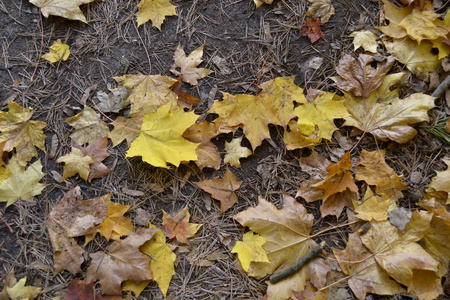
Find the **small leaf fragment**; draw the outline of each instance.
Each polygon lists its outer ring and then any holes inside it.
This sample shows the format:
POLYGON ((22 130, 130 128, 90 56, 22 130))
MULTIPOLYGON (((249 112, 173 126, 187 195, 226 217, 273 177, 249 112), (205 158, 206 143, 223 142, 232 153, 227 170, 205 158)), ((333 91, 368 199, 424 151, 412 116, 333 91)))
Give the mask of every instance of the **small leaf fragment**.
POLYGON ((224 159, 224 164, 229 164, 234 167, 239 168, 241 167, 240 158, 245 158, 251 155, 253 153, 252 152, 249 148, 241 146, 241 141, 242 143, 243 136, 240 136, 242 137, 232 139, 230 143, 226 142, 225 145, 225 149, 226 153, 224 159))
POLYGON ((6 289, 8 296, 12 299, 32 300, 36 298, 40 292, 41 292, 42 288, 33 286, 25 286, 28 277, 24 277, 18 281, 13 287, 6 287, 6 289))
POLYGON ((69 58, 70 53, 69 46, 66 44, 62 43, 60 39, 59 39, 53 43, 49 48, 50 52, 43 55, 41 57, 45 59, 52 63, 54 63, 60 61, 60 60, 65 61, 69 58))
POLYGON ((179 44, 174 54, 174 64, 171 68, 170 71, 177 76, 181 75, 183 81, 188 83, 192 85, 198 85, 198 80, 207 76, 211 73, 211 70, 204 68, 197 68, 198 65, 202 63, 203 49, 204 45, 202 45, 196 49, 187 56, 183 49, 183 47, 179 44), (176 70, 180 67, 180 71, 176 70))

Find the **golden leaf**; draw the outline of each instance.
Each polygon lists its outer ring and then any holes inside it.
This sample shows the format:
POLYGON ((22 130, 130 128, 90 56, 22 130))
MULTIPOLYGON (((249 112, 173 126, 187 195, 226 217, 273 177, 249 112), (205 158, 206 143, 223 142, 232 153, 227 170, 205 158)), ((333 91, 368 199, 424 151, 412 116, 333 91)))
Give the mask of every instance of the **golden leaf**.
POLYGON ((444 162, 447 166, 447 169, 444 171, 436 171, 437 175, 436 176, 432 178, 432 182, 428 185, 429 188, 433 188, 435 191, 448 193, 447 194, 447 199, 446 204, 450 204, 450 158, 444 158, 444 162))
POLYGON ((75 128, 75 130, 70 136, 72 140, 81 145, 92 142, 98 139, 106 136, 109 130, 105 122, 100 119, 100 115, 95 112, 92 108, 86 106, 83 111, 73 116, 66 119, 65 122, 71 126, 75 128))
POLYGON ((368 30, 359 30, 361 31, 356 31, 351 33, 349 36, 354 38, 353 43, 354 47, 354 51, 355 51, 361 47, 366 51, 368 52, 377 53, 377 44, 376 40, 379 39, 377 35, 368 30))
POLYGON ((108 242, 111 238, 114 240, 119 241, 121 236, 126 235, 132 234, 134 231, 134 227, 130 219, 127 218, 123 215, 130 209, 131 205, 124 205, 117 203, 111 203, 109 204, 106 218, 103 221, 100 225, 100 232, 106 239, 108 242))
POLYGON ((236 253, 242 266, 245 271, 249 271, 250 263, 253 262, 269 262, 266 252, 262 246, 266 243, 267 239, 256 234, 250 231, 243 235, 243 241, 237 241, 235 245, 231 251, 231 253, 236 253))
POLYGON ((245 158, 251 155, 252 151, 246 147, 241 146, 242 138, 244 137, 240 136, 242 137, 232 139, 230 143, 226 142, 225 145, 225 149, 226 153, 224 159, 224 164, 229 164, 234 167, 239 168, 241 167, 240 160, 240 158, 245 158))
POLYGON ((62 43, 60 39, 56 40, 50 47, 50 52, 43 55, 41 57, 45 59, 52 63, 53 63, 57 62, 61 60, 66 61, 68 58, 70 54, 69 46, 66 44, 62 43))
POLYGON ((172 65, 170 71, 177 76, 182 76, 182 80, 192 85, 196 85, 198 84, 197 80, 203 78, 207 76, 211 73, 211 70, 204 68, 197 68, 198 65, 202 63, 203 49, 204 46, 202 45, 196 49, 187 56, 182 47, 181 44, 179 44, 174 54, 174 65, 172 65), (176 70, 180 67, 180 71, 176 70))
POLYGON ((160 30, 161 30, 161 26, 167 16, 177 16, 176 10, 176 6, 172 4, 170 0, 143 0, 136 6, 140 10, 136 13, 138 26, 142 25, 150 20, 152 21, 152 25, 160 30))
POLYGON ((90 171, 90 165, 95 161, 89 156, 85 156, 81 149, 72 147, 72 152, 59 158, 55 161, 59 163, 64 162, 64 170, 62 180, 64 180, 77 174, 79 174, 81 178, 87 182, 90 171))

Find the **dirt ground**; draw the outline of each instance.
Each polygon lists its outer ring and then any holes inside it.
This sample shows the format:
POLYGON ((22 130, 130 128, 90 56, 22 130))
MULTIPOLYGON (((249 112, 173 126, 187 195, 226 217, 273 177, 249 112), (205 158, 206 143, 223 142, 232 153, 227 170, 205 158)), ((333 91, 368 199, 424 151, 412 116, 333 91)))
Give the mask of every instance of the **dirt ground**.
MULTIPOLYGON (((168 292, 169 299, 257 299, 265 295, 266 281, 249 278, 242 270, 224 239, 239 240, 245 230, 229 217, 256 203, 258 194, 279 206, 283 190, 294 196, 299 183, 308 176, 298 168, 297 157, 308 154, 308 150, 287 151, 282 142, 282 128, 272 127, 272 141, 265 141, 249 159, 242 160, 242 168, 232 170, 244 183, 238 192, 239 202, 222 216, 218 203, 195 186, 193 182, 223 175, 226 166, 217 171, 205 169, 201 174, 192 164, 174 169, 156 169, 136 158, 125 159, 125 146, 108 149, 111 155, 104 163, 113 170, 108 176, 88 184, 77 176, 60 183, 49 172, 54 170, 62 174, 62 166, 54 161, 70 151, 70 128, 63 120, 83 109, 82 97, 86 89, 97 83, 97 91, 106 91, 116 85, 112 77, 135 73, 171 75, 169 69, 173 63, 173 52, 180 43, 188 54, 204 43, 204 66, 214 72, 200 81, 198 87, 183 86, 187 91, 201 99, 195 110, 199 115, 207 109, 208 99, 221 99, 220 91, 231 93, 255 93, 260 83, 282 76, 295 75, 297 84, 304 89, 311 87, 329 91, 337 91, 329 76, 335 75, 335 66, 341 55, 352 51, 351 39, 347 36, 364 22, 368 27, 379 25, 380 2, 368 0, 332 0, 336 13, 323 28, 324 38, 313 44, 299 33, 303 25, 307 0, 280 0, 255 10, 253 0, 172 0, 177 7, 178 17, 168 17, 160 31, 148 23, 136 30, 135 16, 137 1, 123 0, 96 1, 82 7, 89 24, 53 17, 40 19, 38 10, 26 0, 0 0, 0 105, 4 112, 9 100, 34 108, 37 119, 48 122, 46 147, 55 134, 60 142, 55 157, 50 158, 48 153, 40 152, 46 175, 43 181, 48 185, 44 192, 32 201, 19 201, 7 209, 1 204, 0 212, 14 232, 10 233, 5 224, 0 221, 0 283, 8 270, 14 267, 17 278, 27 276, 30 284, 44 287, 39 299, 50 299, 66 288, 68 282, 77 277, 65 272, 54 276, 51 244, 44 224, 52 207, 71 187, 80 186, 87 200, 113 191, 112 201, 133 206, 128 216, 134 220, 138 207, 148 211, 154 224, 161 225, 163 209, 173 213, 188 204, 193 222, 204 224, 200 232, 190 242, 190 251, 180 258, 168 292), (39 58, 42 37, 44 52, 58 38, 71 46, 71 59, 53 65, 39 58), (307 68, 310 57, 324 58, 323 66, 316 71, 307 68), (214 265, 202 266, 200 262, 212 254, 221 255, 214 265), (123 188, 144 191, 143 197, 132 197, 122 192, 123 188), (213 64, 213 58, 218 56, 226 60, 226 68, 213 64), (37 63, 37 72, 30 81, 37 63)), ((435 170, 444 169, 434 161, 449 151, 434 137, 422 131, 417 138, 404 145, 391 144, 387 151, 387 161, 398 173, 403 175, 409 186, 402 205, 411 207, 420 199, 435 170), (413 171, 420 171, 421 181, 413 183, 409 180, 413 171)), ((313 226, 316 233, 323 227, 340 223, 347 218, 343 213, 338 221, 333 216, 321 220, 318 206, 299 199, 319 221, 313 226)), ((320 238, 327 240, 327 247, 343 247, 347 228, 343 227, 320 238)), ((342 154, 339 145, 333 142, 318 146, 316 150, 335 162, 342 154)), ((155 283, 151 283, 139 299, 163 299, 155 283)), ((386 143, 375 144, 371 137, 361 142, 358 149, 372 150, 377 147, 386 148, 386 143)), ((106 246, 106 241, 98 238, 87 247, 91 253, 106 246)), ((232 137, 223 135, 214 141, 223 151, 224 141, 232 137)), ((348 289, 347 299, 354 299, 352 292, 348 289)))

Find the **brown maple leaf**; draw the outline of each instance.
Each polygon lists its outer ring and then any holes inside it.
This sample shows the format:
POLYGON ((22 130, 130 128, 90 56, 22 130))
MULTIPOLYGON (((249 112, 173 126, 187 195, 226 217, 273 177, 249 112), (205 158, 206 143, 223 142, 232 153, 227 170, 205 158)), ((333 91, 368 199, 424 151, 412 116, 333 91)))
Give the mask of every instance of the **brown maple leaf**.
POLYGON ((210 123, 206 121, 198 122, 189 127, 183 134, 183 137, 189 141, 195 143, 201 143, 196 149, 196 153, 198 158, 194 163, 201 169, 206 167, 211 168, 218 170, 220 168, 221 158, 219 150, 216 146, 211 140, 213 137, 219 134, 218 125, 217 123, 210 123))
POLYGON ((242 181, 237 181, 236 177, 228 167, 222 179, 215 178, 211 180, 205 180, 201 182, 194 182, 198 187, 211 194, 212 198, 219 200, 221 203, 221 215, 230 208, 237 202, 238 202, 238 198, 234 191, 238 190, 242 183, 242 181))
POLYGON ((178 97, 178 105, 186 108, 190 110, 192 109, 193 105, 195 105, 201 101, 200 99, 193 96, 181 89, 182 82, 182 75, 179 75, 177 80, 170 88, 178 97))
POLYGON ((166 236, 171 239, 176 238, 176 240, 182 243, 188 243, 187 238, 193 237, 197 231, 201 228, 202 224, 189 223, 190 215, 188 209, 188 205, 181 210, 174 216, 172 216, 163 210, 163 221, 162 226, 164 227, 166 236))
POLYGON ((304 36, 308 36, 312 44, 318 40, 322 37, 324 37, 320 27, 321 23, 321 19, 319 18, 308 18, 305 22, 306 28, 303 29, 299 32, 304 36))
POLYGON ((104 137, 93 141, 86 147, 82 147, 76 144, 75 143, 74 147, 82 150, 84 156, 92 157, 93 161, 90 165, 90 170, 89 175, 87 180, 89 183, 95 178, 100 178, 105 176, 111 171, 108 167, 101 162, 105 159, 110 155, 107 150, 108 141, 106 137, 104 137))

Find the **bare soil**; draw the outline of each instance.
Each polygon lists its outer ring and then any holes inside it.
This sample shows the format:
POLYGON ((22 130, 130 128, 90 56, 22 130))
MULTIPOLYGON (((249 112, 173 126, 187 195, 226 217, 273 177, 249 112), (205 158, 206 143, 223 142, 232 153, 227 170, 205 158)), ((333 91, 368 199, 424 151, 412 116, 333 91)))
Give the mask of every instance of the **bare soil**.
MULTIPOLYGON (((138 1, 122 0, 97 1, 82 7, 89 25, 56 17, 41 20, 38 9, 27 1, 0 0, 0 108, 5 111, 9 100, 34 108, 37 119, 47 122, 47 153, 39 152, 46 175, 43 181, 48 185, 44 192, 32 201, 19 201, 7 209, 1 204, 0 212, 13 231, 0 221, 0 287, 7 272, 13 267, 18 278, 27 276, 29 284, 44 287, 39 299, 50 299, 63 291, 73 278, 84 278, 64 272, 54 276, 51 244, 44 224, 52 207, 72 187, 81 186, 86 200, 113 192, 112 201, 133 206, 128 216, 134 220, 138 208, 148 211, 154 224, 161 225, 162 211, 175 212, 188 204, 193 222, 204 224, 200 232, 190 241, 189 252, 179 256, 177 271, 170 286, 168 295, 170 299, 259 299, 265 294, 266 281, 250 278, 241 270, 227 240, 240 240, 244 229, 229 217, 255 204, 259 195, 280 206, 282 191, 294 196, 301 181, 310 176, 299 169, 297 157, 308 155, 309 150, 286 151, 282 141, 282 128, 272 127, 272 140, 266 141, 247 159, 242 160, 242 168, 232 170, 244 182, 238 193, 240 202, 221 216, 218 203, 195 186, 192 182, 223 175, 226 166, 219 171, 205 170, 202 174, 193 164, 165 170, 152 167, 138 159, 125 159, 125 145, 114 148, 109 146, 110 157, 105 162, 112 170, 108 176, 88 184, 76 176, 61 183, 55 180, 50 171, 62 172, 62 166, 54 161, 70 151, 70 127, 63 121, 82 110, 85 104, 81 100, 86 89, 97 83, 97 92, 117 86, 111 77, 137 73, 171 75, 169 69, 173 63, 173 52, 180 43, 188 54, 204 43, 204 66, 214 71, 196 87, 182 87, 202 100, 194 109, 199 115, 207 109, 208 99, 221 99, 220 91, 231 93, 256 93, 259 84, 276 77, 295 75, 297 84, 305 89, 310 87, 330 91, 337 91, 328 76, 336 75, 334 69, 342 54, 353 52, 349 34, 364 23, 368 27, 379 25, 380 2, 368 0, 332 0, 336 13, 322 28, 325 37, 314 44, 300 34, 307 6, 307 0, 275 0, 273 5, 263 5, 256 11, 251 0, 172 0, 178 7, 178 17, 168 17, 160 31, 148 23, 137 29, 134 15, 138 1), (44 52, 58 38, 71 46, 71 58, 67 61, 52 65, 39 58, 42 38, 44 52), (324 63, 317 71, 307 68, 310 57, 323 57, 324 63), (59 142, 55 157, 49 158, 50 141, 55 134, 59 142), (122 192, 122 188, 144 191, 145 197, 132 197, 122 192), (229 72, 211 62, 214 56, 224 57, 229 72), (201 264, 212 254, 221 254, 221 258, 208 267, 201 264), (38 63, 38 68, 32 82, 31 77, 38 63)), ((360 143, 355 155, 361 150, 387 149, 387 162, 409 183, 402 205, 411 209, 420 198, 434 171, 445 169, 435 161, 449 151, 434 137, 423 131, 408 144, 377 143, 370 136, 360 143), (415 171, 420 172, 421 179, 412 183, 409 175, 415 171)), ((321 219, 318 205, 299 200, 316 216, 314 231, 346 221, 345 213, 337 220, 333 217, 321 219)), ((343 227, 320 238, 327 240, 327 248, 345 246, 347 228, 343 227)), ((336 142, 319 145, 316 150, 336 162, 344 152, 336 142)), ((163 299, 155 283, 151 283, 139 299, 163 299)), ((106 246, 106 241, 98 238, 86 248, 91 253, 106 246)), ((224 141, 232 138, 222 134, 215 142, 223 150, 224 141)), ((93 96, 85 103, 92 107, 93 96)), ((348 288, 348 299, 355 298, 348 288)), ((341 128, 342 133, 347 134, 348 128, 341 128)))

